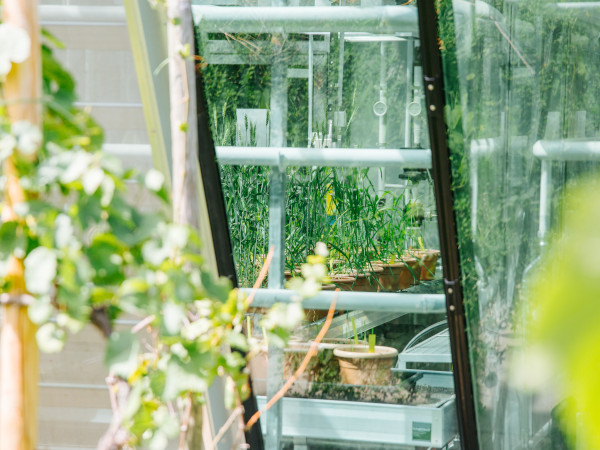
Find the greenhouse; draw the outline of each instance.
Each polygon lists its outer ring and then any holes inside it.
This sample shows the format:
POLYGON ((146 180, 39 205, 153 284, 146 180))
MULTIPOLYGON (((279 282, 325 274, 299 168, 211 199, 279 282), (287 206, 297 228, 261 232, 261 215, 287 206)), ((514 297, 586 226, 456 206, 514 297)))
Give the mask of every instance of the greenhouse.
POLYGON ((0 450, 54 449, 386 449, 579 450, 600 448, 600 306, 600 177, 600 107, 595 86, 600 84, 600 3, 584 1, 495 0, 0 0, 0 188, 0 450))

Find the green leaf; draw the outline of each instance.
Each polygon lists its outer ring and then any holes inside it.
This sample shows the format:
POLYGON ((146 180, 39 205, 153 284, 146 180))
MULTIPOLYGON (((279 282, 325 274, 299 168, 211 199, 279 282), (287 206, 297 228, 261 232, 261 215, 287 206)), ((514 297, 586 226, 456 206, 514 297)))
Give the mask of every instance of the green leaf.
POLYGON ((162 397, 165 385, 165 380, 166 380, 164 372, 159 370, 153 370, 148 373, 149 380, 151 392, 157 397, 162 397))
POLYGON ((134 372, 137 366, 137 357, 140 350, 140 343, 138 337, 130 332, 126 331, 120 332, 113 332, 109 338, 105 358, 105 362, 112 373, 126 379, 134 372))
POLYGON ((200 393, 206 390, 214 378, 214 374, 210 370, 215 362, 212 354, 208 353, 204 353, 190 352, 190 360, 187 362, 182 361, 178 356, 172 354, 167 364, 165 386, 162 397, 166 400, 172 400, 182 393, 189 391, 200 393))
POLYGON ((171 336, 179 334, 185 315, 184 309, 181 305, 171 302, 167 302, 164 306, 162 312, 162 322, 164 329, 168 335, 172 335, 171 336))
POLYGON ((202 283, 209 297, 213 298, 218 301, 223 302, 227 301, 229 295, 232 288, 231 281, 224 277, 220 277, 215 280, 213 276, 207 272, 203 271, 201 275, 202 283))
POLYGON ((8 257, 18 245, 18 240, 19 238, 18 233, 19 223, 15 221, 10 221, 4 222, 0 225, 0 256, 3 260, 8 257))
POLYGON ((66 339, 66 332, 53 323, 46 323, 39 328, 36 334, 36 339, 40 350, 45 353, 55 353, 59 352, 63 349, 66 339))
POLYGON ((48 321, 52 316, 54 312, 54 308, 51 303, 50 296, 45 296, 40 298, 36 298, 28 307, 28 315, 31 321, 35 324, 40 325, 48 321))
POLYGON ((242 351, 247 351, 249 347, 246 338, 243 334, 233 331, 228 331, 225 337, 225 341, 231 348, 238 349, 242 351))
POLYGON ((120 284, 125 278, 122 269, 123 261, 120 255, 122 251, 122 247, 113 235, 107 234, 102 234, 95 237, 91 245, 84 251, 89 259, 91 265, 96 271, 96 275, 93 280, 99 284, 120 284))
POLYGON ((49 294, 53 284, 57 271, 57 258, 54 250, 44 247, 37 247, 25 258, 25 276, 26 286, 29 292, 33 294, 49 294))

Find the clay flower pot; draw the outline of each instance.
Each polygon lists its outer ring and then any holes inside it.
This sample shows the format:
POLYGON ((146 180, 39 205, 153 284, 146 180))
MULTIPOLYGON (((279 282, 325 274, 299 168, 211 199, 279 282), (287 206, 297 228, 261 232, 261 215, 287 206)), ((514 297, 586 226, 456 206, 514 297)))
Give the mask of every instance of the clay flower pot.
POLYGON ((330 274, 331 284, 335 287, 331 288, 329 284, 327 289, 323 290, 335 290, 335 288, 339 288, 343 291, 351 291, 353 286, 356 281, 356 275, 348 274, 330 274))
POLYGON ((379 282, 385 291, 394 292, 401 290, 406 289, 412 285, 417 283, 417 275, 420 274, 420 270, 419 261, 413 257, 405 257, 395 263, 382 262, 383 271, 379 275, 379 282))
POLYGON ((338 359, 342 383, 356 385, 382 385, 389 384, 391 380, 391 368, 394 366, 398 352, 396 349, 390 347, 376 346, 374 353, 368 353, 369 345, 341 345, 333 350, 334 356, 338 359))
POLYGON ((419 279, 425 281, 433 280, 435 275, 437 261, 440 254, 440 250, 432 249, 419 250, 415 249, 407 250, 407 254, 414 257, 418 260, 419 268, 417 271, 419 276, 419 279))
POLYGON ((353 286, 352 291, 368 292, 374 292, 379 291, 381 287, 379 282, 378 277, 384 270, 381 265, 373 264, 369 266, 364 268, 362 272, 356 275, 356 281, 353 286))
POLYGON ((263 345, 258 353, 248 361, 248 367, 252 380, 252 386, 255 395, 266 395, 267 387, 267 376, 268 354, 267 346, 263 345))

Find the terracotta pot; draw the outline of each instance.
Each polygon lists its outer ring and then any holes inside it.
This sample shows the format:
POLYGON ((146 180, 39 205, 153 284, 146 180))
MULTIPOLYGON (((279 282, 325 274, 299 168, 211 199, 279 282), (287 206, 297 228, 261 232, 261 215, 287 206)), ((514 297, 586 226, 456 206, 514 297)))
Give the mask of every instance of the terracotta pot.
POLYGON ((379 265, 374 264, 364 269, 364 273, 358 273, 356 280, 352 289, 353 291, 368 292, 374 292, 379 291, 381 287, 378 278, 379 274, 383 273, 384 269, 379 265))
POLYGON ((351 291, 353 286, 356 281, 356 276, 349 274, 333 274, 335 275, 330 275, 331 283, 336 287, 343 291, 351 291))
POLYGON ((407 253, 414 257, 418 260, 419 267, 418 274, 420 280, 426 281, 433 280, 435 275, 437 261, 440 254, 440 250, 432 249, 419 250, 413 249, 415 250, 408 250, 407 253))
POLYGON ((300 266, 296 266, 293 273, 289 270, 285 270, 284 273, 284 274, 286 281, 288 281, 292 278, 301 276, 301 270, 300 266))
MULTIPOLYGON (((298 368, 304 359, 310 347, 310 343, 306 342, 290 342, 284 350, 284 359, 283 376, 285 381, 292 376, 298 368)), ((313 357, 309 363, 306 369, 298 379, 297 381, 313 382, 318 372, 318 357, 313 357)), ((318 349, 319 353, 323 349, 318 349)))
POLYGON ((248 361, 248 367, 252 380, 252 384, 254 395, 266 395, 267 385, 267 376, 268 354, 266 344, 255 356, 248 361))
POLYGON ((356 385, 385 385, 390 383, 391 379, 391 369, 394 365, 398 352, 396 349, 390 347, 376 346, 374 353, 368 353, 369 345, 341 345, 333 350, 335 356, 338 360, 340 368, 340 374, 342 383, 356 385))
POLYGON ((385 291, 391 292, 406 289, 412 285, 417 283, 417 276, 420 272, 420 268, 419 263, 416 258, 410 257, 404 257, 401 261, 390 263, 382 263, 383 270, 379 275, 379 282, 385 291))

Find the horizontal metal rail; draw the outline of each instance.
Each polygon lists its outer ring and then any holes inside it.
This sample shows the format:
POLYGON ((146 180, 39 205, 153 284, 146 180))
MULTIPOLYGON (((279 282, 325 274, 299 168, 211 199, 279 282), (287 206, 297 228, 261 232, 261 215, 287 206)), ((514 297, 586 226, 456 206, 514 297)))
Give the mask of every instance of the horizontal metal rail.
POLYGON ((383 33, 392 33, 397 31, 418 33, 417 12, 416 7, 408 6, 352 7, 348 6, 300 7, 226 7, 193 5, 192 10, 195 23, 201 27, 202 32, 281 32, 294 33, 317 32, 341 32, 345 31, 383 33))
POLYGON ((415 149, 355 149, 341 148, 319 149, 276 147, 216 147, 218 162, 225 165, 253 165, 276 166, 281 168, 291 166, 325 166, 348 167, 393 167, 416 168, 431 168, 431 150, 415 149))
POLYGON ((542 140, 536 142, 533 147, 533 155, 542 160, 569 161, 589 161, 600 160, 600 141, 572 140, 542 140))
POLYGON ((63 5, 40 5, 40 20, 42 25, 53 26, 127 26, 125 12, 123 6, 85 6, 63 5))
MULTIPOLYGON (((336 310, 351 310, 378 311, 400 313, 416 313, 423 314, 442 313, 446 312, 445 294, 383 293, 379 292, 357 292, 339 291, 336 303, 336 310)), ((253 300, 252 306, 261 307, 269 307, 276 303, 290 303, 298 295, 295 291, 283 289, 258 289, 253 300)), ((313 297, 302 302, 303 308, 328 310, 337 292, 331 291, 321 291, 313 297)), ((250 294, 252 288, 242 288, 243 293, 250 294)))

